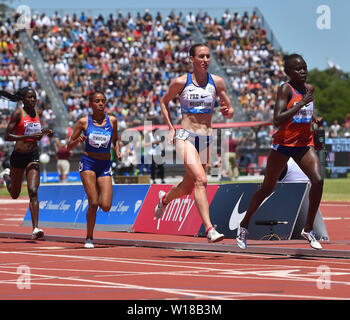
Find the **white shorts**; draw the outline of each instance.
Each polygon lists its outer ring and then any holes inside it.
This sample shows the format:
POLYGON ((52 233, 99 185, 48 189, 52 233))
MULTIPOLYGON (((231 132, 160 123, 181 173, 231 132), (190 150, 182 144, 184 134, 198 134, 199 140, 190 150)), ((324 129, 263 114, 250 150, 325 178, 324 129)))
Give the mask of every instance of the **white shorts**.
POLYGON ((62 175, 68 175, 70 168, 70 162, 68 160, 64 159, 61 159, 57 160, 57 169, 59 174, 62 175))
POLYGON ((195 147, 198 153, 199 153, 209 147, 212 142, 212 136, 200 135, 191 132, 184 129, 180 129, 175 138, 183 141, 187 140, 192 143, 195 147))

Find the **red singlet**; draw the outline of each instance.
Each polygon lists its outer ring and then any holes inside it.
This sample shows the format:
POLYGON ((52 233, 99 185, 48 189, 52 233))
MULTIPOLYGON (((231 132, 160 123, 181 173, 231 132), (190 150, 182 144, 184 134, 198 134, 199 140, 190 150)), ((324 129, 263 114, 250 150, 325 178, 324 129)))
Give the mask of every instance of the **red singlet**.
MULTIPOLYGON (((313 137, 313 132, 311 128, 311 124, 314 105, 313 101, 306 105, 301 108, 296 114, 281 125, 276 133, 273 138, 273 145, 281 145, 295 147, 299 147, 314 146, 313 137)), ((303 99, 303 95, 292 87, 289 83, 287 83, 290 87, 292 91, 292 97, 287 106, 287 110, 289 109, 297 103, 303 99)))
MULTIPOLYGON (((36 133, 40 133, 42 129, 39 116, 38 115, 36 111, 35 112, 35 117, 31 117, 27 114, 23 108, 20 108, 22 112, 21 113, 21 118, 14 129, 14 134, 17 135, 31 135, 36 133)), ((37 141, 34 139, 26 139, 23 141, 37 141)))

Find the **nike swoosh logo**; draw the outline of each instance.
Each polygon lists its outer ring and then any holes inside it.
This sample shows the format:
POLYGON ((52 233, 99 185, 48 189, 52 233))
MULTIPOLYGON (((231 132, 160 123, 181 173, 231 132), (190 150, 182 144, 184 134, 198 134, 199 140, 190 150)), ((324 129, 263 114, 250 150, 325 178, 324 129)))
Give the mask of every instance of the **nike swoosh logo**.
POLYGON ((111 169, 107 170, 109 171, 104 172, 104 174, 112 174, 111 169))
POLYGON ((209 95, 201 95, 201 98, 205 98, 211 96, 209 95))
MULTIPOLYGON (((242 193, 233 210, 229 221, 229 228, 230 230, 234 230, 238 228, 245 215, 247 211, 239 212, 239 208, 240 202, 244 194, 245 193, 242 193)), ((266 198, 264 200, 259 207, 260 208, 274 193, 273 191, 272 194, 266 198)))

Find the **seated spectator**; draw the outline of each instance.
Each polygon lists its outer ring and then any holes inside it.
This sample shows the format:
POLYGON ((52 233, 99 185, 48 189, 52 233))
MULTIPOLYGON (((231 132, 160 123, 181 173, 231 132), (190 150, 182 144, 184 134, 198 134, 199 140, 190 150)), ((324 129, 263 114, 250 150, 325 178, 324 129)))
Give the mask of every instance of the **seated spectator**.
POLYGON ((67 150, 66 145, 67 145, 66 140, 60 140, 62 141, 57 141, 56 146, 56 148, 57 170, 59 175, 59 182, 67 182, 67 178, 70 170, 70 164, 69 159, 72 154, 72 152, 67 150))
POLYGON ((338 122, 338 120, 334 120, 332 125, 330 127, 330 137, 333 138, 338 137, 338 134, 341 128, 341 127, 338 122))
POLYGON ((347 113, 346 118, 344 120, 343 127, 347 129, 350 129, 350 113, 347 113))

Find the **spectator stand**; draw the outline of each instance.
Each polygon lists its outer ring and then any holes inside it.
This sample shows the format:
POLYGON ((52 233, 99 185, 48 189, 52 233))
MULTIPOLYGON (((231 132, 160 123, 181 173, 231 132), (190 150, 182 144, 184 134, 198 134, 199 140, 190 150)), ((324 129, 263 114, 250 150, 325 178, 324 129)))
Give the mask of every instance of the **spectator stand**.
MULTIPOLYGON (((159 101, 172 79, 190 70, 187 51, 191 44, 204 38, 212 48, 215 71, 224 75, 229 89, 233 94, 233 103, 236 110, 244 110, 237 120, 271 122, 273 105, 278 84, 284 80, 281 49, 260 11, 256 8, 202 9, 183 9, 175 10, 150 8, 149 10, 137 9, 64 9, 55 11, 48 9, 32 9, 31 36, 36 48, 42 57, 61 96, 68 114, 67 122, 73 123, 90 112, 87 97, 92 90, 99 89, 106 93, 108 100, 106 112, 117 116, 121 132, 127 128, 140 126, 147 120, 158 125, 163 123, 159 101)), ((42 112, 42 121, 53 122, 48 109, 52 110, 48 93, 43 90, 33 66, 23 54, 23 45, 15 35, 13 23, 10 19, 2 24, 0 36, 3 42, 8 44, 3 54, 3 67, 1 72, 7 73, 7 80, 2 82, 2 88, 11 91, 28 84, 36 88, 39 95, 42 112)), ((265 151, 271 141, 270 126, 264 126, 254 131, 244 127, 234 129, 244 138, 238 148, 253 155, 253 161, 258 166, 258 156, 265 151)), ((178 124, 181 116, 179 99, 175 99, 169 105, 173 122, 178 124)), ((82 149, 78 148, 74 151, 72 159, 79 159, 82 149)), ((341 136, 349 133, 349 129, 343 126, 337 133, 341 136)), ((49 152, 55 152, 51 146, 54 141, 50 141, 49 152)), ((220 113, 214 120, 221 123, 220 113)), ((325 126, 326 136, 330 130, 325 126)), ((72 170, 76 169, 73 163, 72 170)))

